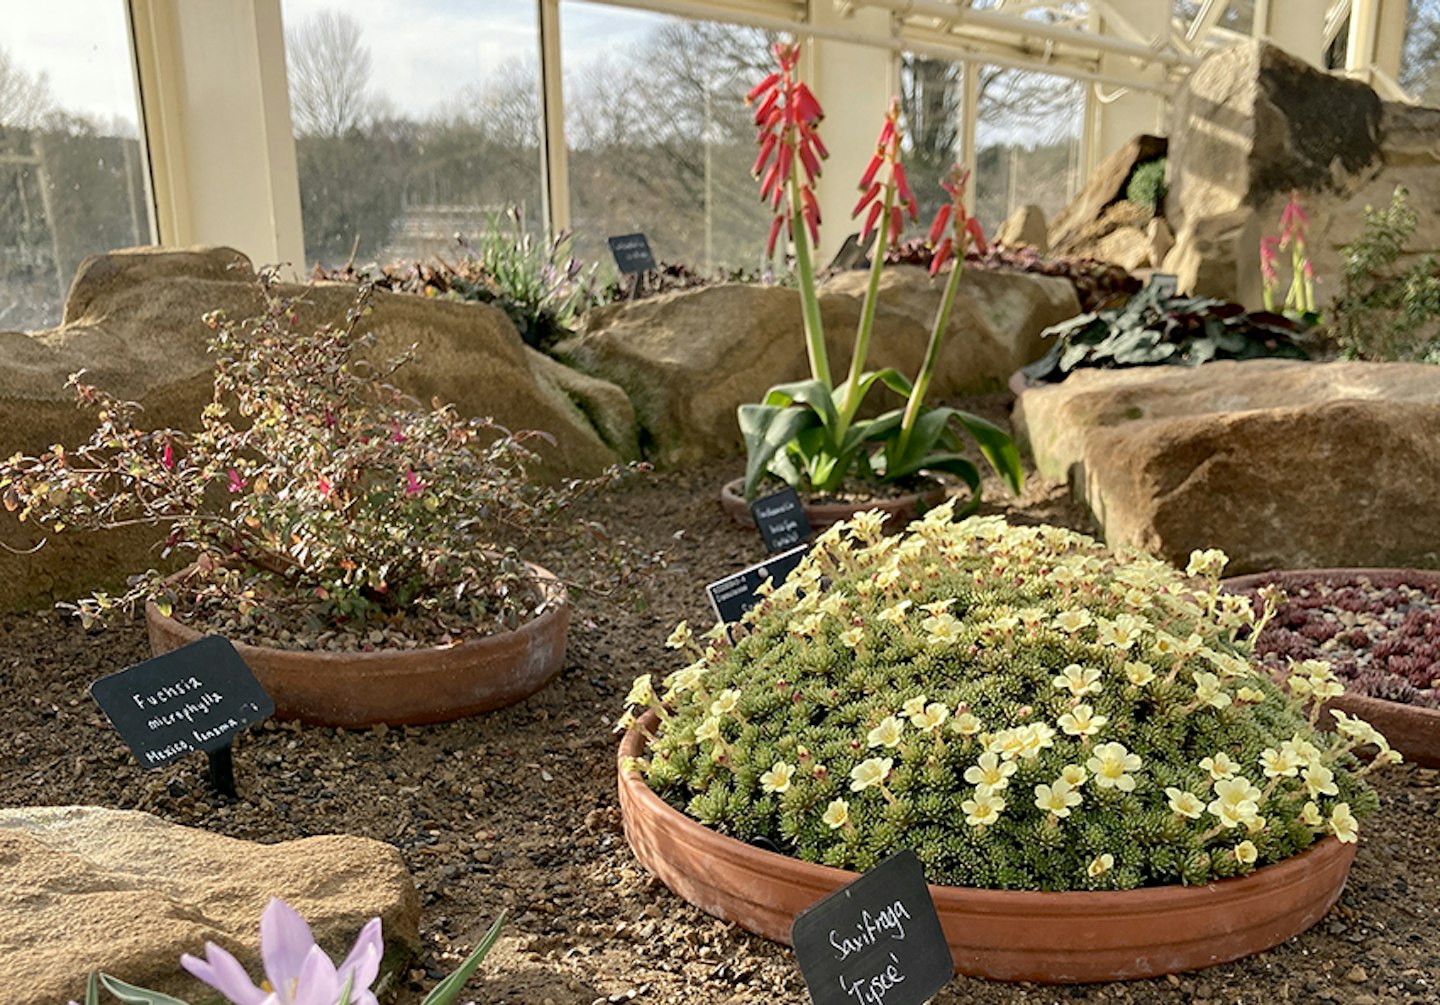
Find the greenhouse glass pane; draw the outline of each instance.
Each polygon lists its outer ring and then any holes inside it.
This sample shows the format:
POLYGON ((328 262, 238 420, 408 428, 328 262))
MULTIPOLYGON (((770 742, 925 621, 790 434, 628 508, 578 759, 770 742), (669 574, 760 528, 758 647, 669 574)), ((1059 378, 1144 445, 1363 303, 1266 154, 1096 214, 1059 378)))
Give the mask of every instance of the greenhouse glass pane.
POLYGON ((576 252, 582 259, 610 265, 606 236, 644 231, 657 260, 682 263, 705 272, 760 268, 769 220, 749 172, 755 155, 754 128, 742 97, 770 69, 770 35, 760 30, 565 0, 561 5, 561 40, 572 215, 576 252))
POLYGON ((71 278, 84 257, 107 250, 153 243, 153 228, 139 128, 130 41, 123 6, 113 0, 52 0, 43 4, 13 4, 6 7, 4 34, 0 36, 0 330, 33 330, 58 324, 71 278))
POLYGON ((453 258, 461 251, 456 238, 477 239, 493 221, 514 215, 531 234, 542 231, 538 25, 536 3, 509 0, 414 0, 400 5, 386 0, 282 0, 293 125, 296 139, 307 263, 335 267, 353 259, 358 265, 424 261, 437 256, 453 258))
POLYGON ((979 218, 987 234, 992 233, 1013 210, 1028 204, 1039 205, 1050 221, 1066 206, 1080 184, 1079 127, 1083 120, 1084 84, 1048 74, 983 67, 979 71, 979 90, 974 214, 979 218))

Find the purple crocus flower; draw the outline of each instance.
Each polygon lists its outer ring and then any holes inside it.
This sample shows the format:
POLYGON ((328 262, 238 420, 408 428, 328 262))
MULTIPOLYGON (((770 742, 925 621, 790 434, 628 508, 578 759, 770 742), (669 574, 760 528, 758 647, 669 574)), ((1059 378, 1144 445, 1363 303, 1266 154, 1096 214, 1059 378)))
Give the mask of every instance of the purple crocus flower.
POLYGON ((383 949, 380 918, 372 918, 362 929, 350 953, 338 968, 316 944, 310 928, 296 911, 279 899, 271 899, 261 917, 260 928, 262 961, 267 980, 264 988, 255 986, 233 954, 207 941, 205 960, 186 954, 180 960, 186 970, 224 995, 236 1005, 336 1005, 347 980, 351 981, 349 1001, 353 1005, 378 1005, 370 986, 378 975, 383 949))

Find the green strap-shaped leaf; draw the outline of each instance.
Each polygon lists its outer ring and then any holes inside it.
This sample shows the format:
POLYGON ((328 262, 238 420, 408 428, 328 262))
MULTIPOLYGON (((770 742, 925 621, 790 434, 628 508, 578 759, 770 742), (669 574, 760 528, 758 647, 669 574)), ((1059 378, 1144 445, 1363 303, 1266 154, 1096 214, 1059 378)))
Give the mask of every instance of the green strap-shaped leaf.
POLYGON ((813 409, 827 430, 835 429, 840 418, 832 389, 822 381, 811 379, 772 387, 762 400, 762 404, 780 406, 801 405, 813 409))
POLYGON ((182 1000, 154 991, 129 984, 102 972, 98 978, 110 993, 129 1005, 189 1005, 182 1000))
POLYGON ((820 418, 811 409, 793 406, 784 407, 746 403, 738 407, 737 417, 747 453, 744 493, 747 499, 753 498, 758 483, 777 453, 782 450, 804 430, 820 424, 820 418))
POLYGON ((463 962, 458 969, 439 983, 423 1000, 422 1005, 451 1005, 460 994, 465 984, 478 968, 485 957, 497 941, 507 915, 503 909, 499 916, 480 942, 463 962))

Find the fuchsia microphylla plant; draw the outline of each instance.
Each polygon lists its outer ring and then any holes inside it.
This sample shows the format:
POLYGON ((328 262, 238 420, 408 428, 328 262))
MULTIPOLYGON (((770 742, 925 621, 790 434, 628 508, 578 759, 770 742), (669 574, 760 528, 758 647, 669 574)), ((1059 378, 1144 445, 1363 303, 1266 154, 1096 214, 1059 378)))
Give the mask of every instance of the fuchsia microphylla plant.
POLYGON ((942 208, 930 230, 932 242, 941 239, 930 274, 935 275, 950 257, 955 258, 918 377, 913 381, 893 368, 865 370, 875 320, 881 275, 887 251, 898 244, 907 218, 918 220, 918 208, 901 160, 903 134, 898 100, 891 102, 872 157, 857 186, 862 194, 851 215, 864 218, 862 241, 871 243, 869 277, 846 378, 838 388, 833 382, 822 323, 813 253, 819 239, 820 212, 813 188, 828 152, 816 132, 824 111, 798 74, 799 44, 782 42, 773 47, 778 66, 746 96, 756 107, 759 151, 752 171, 760 182, 760 195, 773 211, 766 254, 773 253, 783 233, 794 253, 810 379, 773 386, 759 404, 741 404, 737 415, 747 450, 745 496, 753 498, 763 477, 771 475, 806 493, 833 493, 853 477, 868 485, 895 483, 927 471, 952 473, 964 481, 978 503, 980 476, 977 466, 963 455, 957 425, 969 433, 988 462, 1016 492, 1022 479, 1018 453, 1005 431, 972 414, 954 409, 923 406, 954 302, 968 242, 985 247, 978 223, 966 214, 963 203, 965 176, 957 169, 946 184, 953 201, 942 208), (868 393, 878 382, 905 398, 906 406, 863 421, 857 416, 868 393))
POLYGON ((1277 264, 1282 251, 1289 249, 1291 253, 1291 284, 1282 308, 1284 313, 1305 317, 1315 315, 1314 274, 1306 243, 1309 219, 1300 203, 1298 191, 1292 190, 1291 197, 1282 211, 1280 236, 1266 235, 1260 241, 1260 256, 1265 310, 1275 312, 1275 296, 1281 285, 1277 264))

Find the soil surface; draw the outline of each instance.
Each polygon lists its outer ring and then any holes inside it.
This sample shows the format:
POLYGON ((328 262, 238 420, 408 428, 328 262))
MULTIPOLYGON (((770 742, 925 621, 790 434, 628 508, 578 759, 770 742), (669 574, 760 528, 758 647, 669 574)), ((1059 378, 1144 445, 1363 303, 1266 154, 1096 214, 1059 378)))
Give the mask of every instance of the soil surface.
MULTIPOLYGON (((142 772, 85 691, 91 681, 149 656, 138 620, 93 634, 55 613, 0 617, 0 805, 88 804, 148 811, 170 821, 265 843, 326 833, 353 833, 392 843, 405 855, 421 894, 423 953, 398 993, 399 1005, 414 1005, 474 945, 503 906, 510 914, 505 933, 461 1001, 565 1005, 614 1002, 752 1005, 809 1001, 792 953, 687 906, 638 867, 623 838, 616 798, 614 721, 635 675, 676 668, 663 643, 676 620, 711 621, 702 586, 765 556, 757 532, 732 524, 718 506, 719 486, 742 471, 739 461, 698 472, 637 478, 611 498, 602 516, 616 531, 669 554, 646 611, 627 610, 593 598, 578 598, 566 669, 546 690, 513 708, 441 726, 340 730, 267 722, 243 735, 234 749, 239 801, 212 796, 199 755, 155 772, 142 772)), ((1427 1003, 1440 1002, 1440 773, 1404 766, 1378 775, 1381 811, 1363 824, 1358 856, 1342 902, 1313 930, 1255 958, 1176 977, 1081 987, 1013 986, 957 977, 934 1001, 944 1004, 1106 1002, 1270 1005, 1283 1002, 1427 1003)), ((1013 501, 991 480, 985 510, 1094 531, 1062 490, 1033 486, 1013 501)))

